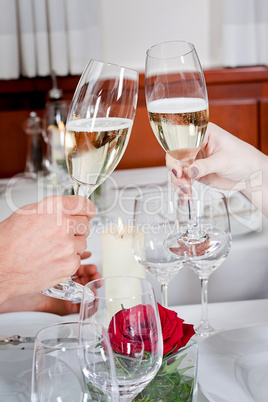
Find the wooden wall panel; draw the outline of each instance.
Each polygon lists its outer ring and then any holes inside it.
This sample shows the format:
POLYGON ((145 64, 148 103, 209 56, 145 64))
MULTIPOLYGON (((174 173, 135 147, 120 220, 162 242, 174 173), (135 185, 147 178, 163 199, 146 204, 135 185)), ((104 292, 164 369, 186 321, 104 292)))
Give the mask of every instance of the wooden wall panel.
POLYGON ((125 153, 119 165, 118 164, 118 169, 137 168, 143 167, 160 166, 165 165, 165 153, 154 135, 149 122, 146 106, 140 106, 137 111, 133 127, 129 143, 125 153))
POLYGON ((268 98, 266 99, 262 99, 260 102, 260 147, 261 151, 268 155, 268 98))
POLYGON ((262 89, 262 84, 258 82, 253 82, 249 83, 235 83, 229 84, 231 83, 210 85, 207 86, 209 99, 211 100, 220 99, 232 100, 237 99, 251 99, 261 97, 262 89))
POLYGON ((26 160, 26 152, 27 138, 25 133, 22 127, 23 122, 29 117, 30 110, 19 110, 15 111, 0 111, 1 133, 1 148, 0 171, 0 177, 3 178, 10 177, 20 172, 24 171, 26 160))
POLYGON ((255 99, 240 99, 234 100, 211 100, 209 104, 210 121, 216 124, 235 135, 239 138, 247 142, 256 147, 259 147, 258 109, 258 101, 255 99))
MULTIPOLYGON (((225 68, 204 71, 207 84, 210 106, 210 120, 236 135, 238 137, 252 144, 268 154, 268 67, 250 67, 246 68, 225 68)), ((51 77, 29 79, 23 78, 18 80, 0 81, 0 130, 2 150, 2 157, 0 161, 0 177, 10 177, 24 170, 26 154, 26 135, 22 129, 22 123, 28 116, 30 111, 35 110, 42 117, 45 104, 48 98, 48 92, 52 85, 51 77)), ((128 147, 117 169, 160 166, 165 164, 165 153, 156 139, 149 124, 146 108, 144 92, 145 79, 144 74, 140 74, 138 108, 128 147)), ((58 85, 63 91, 64 99, 71 99, 79 79, 78 76, 58 77, 58 85)))

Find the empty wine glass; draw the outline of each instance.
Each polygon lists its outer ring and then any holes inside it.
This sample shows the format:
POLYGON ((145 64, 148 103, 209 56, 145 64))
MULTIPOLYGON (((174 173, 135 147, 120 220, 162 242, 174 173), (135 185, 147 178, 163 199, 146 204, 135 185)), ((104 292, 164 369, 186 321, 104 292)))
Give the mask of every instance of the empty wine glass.
POLYGON ((170 189, 160 189, 159 191, 149 192, 143 194, 135 199, 134 210, 133 250, 135 257, 139 263, 143 265, 148 272, 160 282, 161 286, 161 292, 162 304, 168 308, 168 283, 184 266, 184 262, 180 259, 168 252, 164 246, 164 242, 169 233, 177 229, 177 207, 178 203, 176 194, 170 189))
POLYGON ((162 363, 163 343, 159 313, 152 286, 147 280, 134 277, 105 277, 88 283, 85 287, 84 296, 81 303, 80 316, 80 343, 84 351, 89 351, 88 345, 87 326, 89 322, 102 327, 107 331, 115 365, 115 373, 116 383, 114 377, 110 375, 111 371, 106 371, 106 365, 110 363, 107 355, 107 361, 93 366, 86 355, 82 357, 81 362, 83 373, 94 386, 102 390, 104 386, 106 390, 110 387, 111 391, 116 385, 119 390, 119 401, 130 401, 153 379, 162 363), (87 288, 95 294, 95 300, 89 300, 87 288))
POLYGON ((32 381, 31 402, 71 402, 75 401, 80 402, 85 402, 91 400, 88 393, 87 388, 81 369, 77 353, 78 351, 78 322, 66 322, 52 325, 39 331, 35 339, 33 363, 32 376, 32 381))
POLYGON ((119 400, 118 387, 114 386, 112 390, 106 390, 104 384, 102 393, 96 388, 92 389, 91 385, 87 384, 86 378, 83 373, 81 368, 80 361, 80 356, 86 356, 93 368, 102 361, 105 365, 106 371, 110 377, 115 376, 115 369, 111 347, 110 347, 108 335, 104 328, 97 327, 92 323, 87 323, 86 334, 87 335, 86 350, 82 349, 85 344, 79 342, 79 322, 66 322, 52 325, 43 329, 36 334, 34 349, 32 377, 31 402, 85 402, 95 400, 101 401, 105 395, 106 400, 111 400, 115 402, 119 400), (104 359, 104 345, 105 347, 105 356, 109 356, 109 366, 104 359), (101 328, 100 332, 97 330, 101 328))
POLYGON ((93 401, 104 401, 119 402, 119 391, 116 378, 115 363, 114 357, 107 330, 101 323, 87 322, 84 321, 79 331, 80 335, 79 340, 78 355, 85 382, 86 382, 88 391, 93 401))
MULTIPOLYGON (((138 95, 138 73, 133 70, 112 64, 94 60, 90 60, 80 79, 72 101, 67 119, 65 135, 65 152, 67 167, 74 184, 76 194, 89 197, 98 186, 102 184, 117 166, 123 155, 128 143, 135 115, 138 95)), ((66 282, 49 289, 43 293, 53 297, 80 302, 82 297, 83 287, 70 279, 66 282)))
MULTIPOLYGON (((206 240, 201 243, 188 245, 186 249, 183 245, 179 244, 170 249, 174 254, 185 255, 187 264, 198 276, 201 282, 201 293, 202 315, 200 324, 195 330, 198 335, 203 336, 212 335, 215 331, 209 323, 208 316, 208 281, 209 277, 224 261, 227 257, 229 253, 231 245, 231 237, 228 208, 227 207, 227 201, 223 193, 207 187, 199 186, 201 189, 201 196, 193 197, 197 213, 197 218, 199 223, 200 229, 207 233, 206 240)), ((186 229, 187 223, 187 207, 180 206, 178 213, 178 220, 182 230, 186 229)))
POLYGON ((193 44, 183 41, 169 41, 152 46, 147 52, 145 74, 145 94, 150 124, 155 135, 160 144, 167 153, 180 162, 185 171, 185 178, 188 182, 189 193, 188 202, 188 225, 183 232, 178 228, 177 237, 173 236, 172 240, 187 243, 203 241, 205 235, 198 226, 191 196, 191 181, 186 173, 186 169, 194 160, 202 144, 208 122, 208 100, 205 80, 200 62, 197 53, 193 44))

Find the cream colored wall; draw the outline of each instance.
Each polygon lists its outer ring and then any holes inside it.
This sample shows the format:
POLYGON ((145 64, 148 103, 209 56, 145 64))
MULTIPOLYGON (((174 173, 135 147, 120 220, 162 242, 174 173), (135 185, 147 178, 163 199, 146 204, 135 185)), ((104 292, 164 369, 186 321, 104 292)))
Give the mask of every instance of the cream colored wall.
POLYGON ((154 44, 163 41, 178 39, 190 41, 195 45, 203 68, 217 67, 221 65, 221 0, 99 0, 100 12, 102 59, 144 71, 145 54, 147 49, 154 44))

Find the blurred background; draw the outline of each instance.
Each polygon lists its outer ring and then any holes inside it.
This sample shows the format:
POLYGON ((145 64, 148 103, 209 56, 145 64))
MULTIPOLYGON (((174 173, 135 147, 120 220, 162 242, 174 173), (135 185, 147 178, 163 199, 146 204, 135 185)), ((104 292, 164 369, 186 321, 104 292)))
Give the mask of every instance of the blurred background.
POLYGON ((220 125, 251 144, 268 153, 268 63, 268 0, 140 0, 0 0, 0 110, 1 140, 0 177, 7 178, 23 171, 26 163, 27 145, 27 136, 24 123, 29 117, 30 112, 35 111, 37 116, 43 119, 46 103, 61 100, 71 100, 80 75, 91 57, 138 69, 140 76, 140 83, 138 107, 129 145, 118 169, 157 166, 165 165, 164 152, 155 139, 148 121, 144 95, 144 66, 146 49, 159 42, 178 39, 192 42, 196 48, 205 73, 210 103, 210 120, 220 125), (49 91, 57 86, 62 91, 49 91))

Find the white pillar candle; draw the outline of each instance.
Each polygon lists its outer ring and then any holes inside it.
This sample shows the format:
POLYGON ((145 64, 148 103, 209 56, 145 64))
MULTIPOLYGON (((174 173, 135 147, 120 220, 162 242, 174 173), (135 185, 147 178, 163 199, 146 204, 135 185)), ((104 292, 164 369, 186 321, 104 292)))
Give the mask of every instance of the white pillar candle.
MULTIPOLYGON (((102 273, 103 277, 118 276, 145 278, 146 275, 144 267, 137 262, 132 251, 132 228, 124 225, 119 221, 118 225, 113 225, 106 228, 102 236, 102 273)), ((122 304, 125 308, 129 308, 141 303, 141 285, 136 283, 129 283, 127 287, 123 279, 118 278, 117 282, 113 284, 113 287, 106 288, 106 297, 109 294, 110 301, 107 307, 111 317, 118 311, 122 309, 122 304)))
POLYGON ((136 261, 132 249, 132 235, 133 227, 125 226, 119 221, 118 225, 107 226, 104 231, 102 237, 102 273, 103 277, 112 276, 131 276, 145 278, 146 276, 144 267, 136 261))

